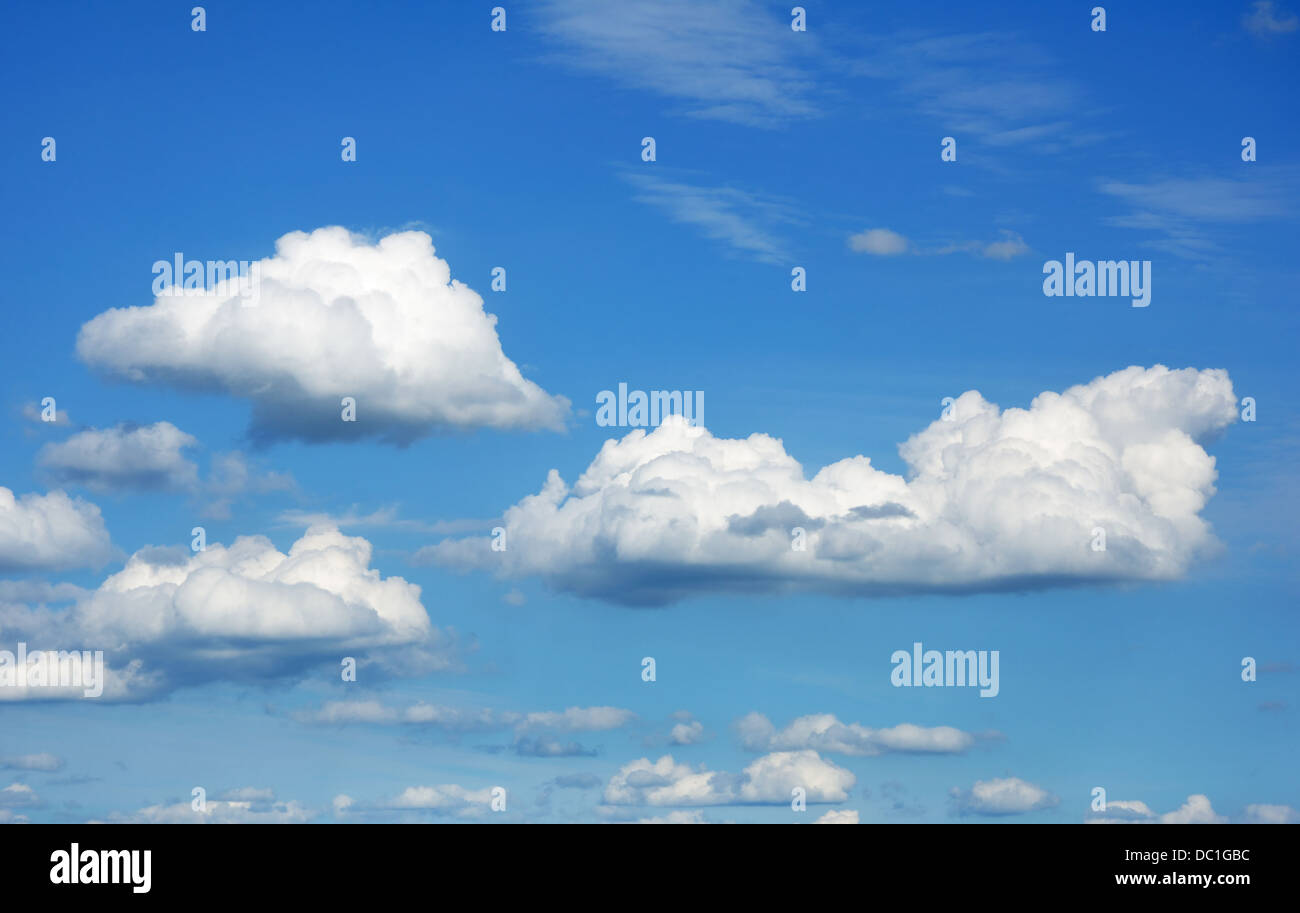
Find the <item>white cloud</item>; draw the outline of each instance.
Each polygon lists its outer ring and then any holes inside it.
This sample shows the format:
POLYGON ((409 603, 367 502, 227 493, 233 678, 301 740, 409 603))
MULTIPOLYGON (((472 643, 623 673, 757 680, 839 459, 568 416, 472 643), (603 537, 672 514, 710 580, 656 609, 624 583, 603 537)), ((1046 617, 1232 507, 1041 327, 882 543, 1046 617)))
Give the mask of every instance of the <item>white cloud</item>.
POLYGON ((11 808, 33 807, 40 804, 40 799, 30 785, 19 783, 13 783, 8 786, 0 789, 0 808, 11 808))
POLYGON ((1059 798, 1041 787, 1015 777, 976 782, 970 790, 954 788, 950 791, 955 813, 962 815, 1002 816, 1056 807, 1060 802, 1059 798))
POLYGON ((925 727, 905 723, 890 728, 872 729, 856 723, 843 724, 833 714, 811 714, 794 719, 785 729, 778 731, 766 716, 753 712, 737 721, 736 728, 743 747, 750 751, 806 749, 857 756, 874 756, 890 752, 929 753, 962 753, 974 743, 975 736, 949 726, 925 727))
MULTIPOLYGON (((228 547, 214 542, 197 555, 185 549, 143 549, 132 556, 121 570, 67 611, 4 609, 5 633, 9 638, 25 638, 33 649, 103 650, 112 669, 105 698, 146 697, 178 685, 217 679, 259 681, 300 674, 309 666, 327 662, 337 667, 342 656, 355 656, 358 665, 393 674, 421 674, 451 666, 449 637, 433 627, 420 600, 420 588, 396 576, 384 578, 370 566, 371 543, 327 527, 312 527, 284 554, 263 536, 241 537, 228 547), (114 693, 113 674, 124 680, 125 694, 114 693)), ((27 697, 57 696, 37 687, 27 697)))
POLYGON ((877 228, 851 235, 848 240, 849 248, 855 252, 883 256, 894 256, 907 253, 930 256, 957 253, 968 253, 987 259, 1007 261, 1028 253, 1030 249, 1018 233, 1008 230, 1000 230, 1001 237, 995 241, 965 241, 932 247, 920 247, 905 237, 889 229, 877 228))
POLYGON ((397 811, 402 812, 431 813, 438 816, 450 815, 465 818, 481 816, 490 810, 493 797, 491 788, 469 789, 456 784, 443 784, 435 786, 413 786, 405 789, 395 797, 370 804, 363 804, 346 795, 335 796, 333 804, 336 816, 340 818, 351 816, 365 817, 397 811))
POLYGON ((1161 815, 1159 819, 1160 823, 1169 824, 1209 824, 1226 823, 1228 819, 1215 813, 1207 796, 1196 794, 1188 797, 1184 804, 1174 811, 1161 815))
POLYGON ((1253 34, 1262 37, 1295 32, 1300 26, 1300 18, 1279 8, 1270 0, 1258 0, 1252 4, 1251 12, 1243 17, 1244 27, 1253 34))
POLYGON ((40 426, 57 428, 71 425, 71 420, 67 410, 59 408, 54 412, 52 421, 45 421, 43 417, 44 409, 43 405, 32 403, 25 403, 22 409, 22 414, 25 419, 40 426))
POLYGON ((563 732, 603 731, 622 727, 635 718, 635 714, 625 709, 606 706, 584 708, 580 707, 571 707, 561 712, 535 712, 526 714, 518 723, 518 730, 546 729, 563 732))
MULTIPOLYGON (((1229 818, 1214 811, 1210 800, 1205 794, 1194 794, 1188 796, 1182 805, 1173 811, 1161 814, 1156 813, 1143 802, 1134 800, 1107 800, 1105 811, 1091 814, 1083 820, 1090 824, 1223 824, 1229 822, 1229 818)), ((1240 819, 1242 823, 1300 823, 1300 813, 1287 805, 1252 804, 1246 806, 1244 817, 1240 819)))
POLYGON ((1269 824, 1293 824, 1300 823, 1300 812, 1287 805, 1251 804, 1246 807, 1246 819, 1254 823, 1269 824))
POLYGON ((977 243, 976 252, 981 256, 986 258, 1006 261, 1028 253, 1030 249, 1019 234, 1008 230, 1001 230, 1002 237, 996 241, 981 244, 977 243))
POLYGON ((514 738, 509 748, 522 757, 564 757, 591 756, 597 752, 574 741, 564 741, 554 736, 564 733, 609 731, 625 726, 637 717, 630 710, 612 707, 570 707, 563 711, 542 711, 526 713, 493 710, 489 708, 464 709, 421 702, 404 708, 393 707, 372 699, 327 702, 318 709, 297 712, 293 716, 301 722, 331 725, 359 724, 402 725, 434 728, 453 733, 512 730, 514 738))
POLYGON ((1236 400, 1226 371, 1130 367, 1063 392, 1040 394, 1029 407, 1001 410, 973 390, 960 395, 951 406, 951 420, 938 419, 900 446, 908 477, 877 470, 864 455, 841 460, 808 477, 778 439, 759 433, 742 440, 717 438, 674 417, 649 433, 639 429, 606 444, 572 487, 553 469, 542 489, 504 512, 510 550, 494 553, 487 538, 446 540, 426 550, 439 564, 487 568, 509 575, 537 574, 559 589, 631 604, 658 604, 706 591, 818 590, 858 595, 1038 588, 1077 583, 1176 579, 1217 544, 1200 512, 1214 491, 1215 461, 1199 444, 1236 420, 1236 400), (806 531, 807 550, 792 549, 794 527, 806 531), (1106 549, 1093 550, 1097 527, 1106 531, 1106 549))
POLYGON ((879 256, 892 256, 905 253, 909 250, 911 245, 907 238, 891 230, 883 228, 874 228, 850 236, 848 242, 850 249, 856 252, 873 254, 879 256))
POLYGON ((703 724, 695 719, 676 723, 670 731, 670 743, 677 745, 687 745, 696 744, 704 740, 705 732, 703 724))
POLYGON ((136 490, 141 491, 163 490, 180 491, 192 489, 197 483, 197 466, 182 452, 198 445, 197 439, 164 421, 146 426, 122 424, 110 429, 88 429, 77 433, 62 442, 46 444, 38 453, 37 462, 58 485, 82 485, 96 491, 136 490))
POLYGON ((12 490, 0 486, 0 572, 40 570, 64 570, 79 567, 100 567, 112 554, 110 540, 99 509, 96 505, 57 491, 42 495, 31 493, 16 497, 12 490))
POLYGON ((373 244, 338 227, 288 234, 278 240, 276 256, 261 261, 258 303, 248 307, 233 295, 159 296, 151 306, 106 310, 82 327, 76 347, 82 360, 105 373, 135 382, 168 384, 187 389, 220 390, 253 402, 252 433, 256 439, 339 440, 372 435, 403 444, 439 429, 560 429, 568 410, 568 400, 552 396, 524 377, 502 351, 493 316, 484 312, 482 297, 450 276, 450 265, 435 256, 430 237, 422 232, 396 232, 373 244), (341 398, 356 398, 356 422, 341 421, 341 398))
POLYGON ((845 800, 856 779, 853 773, 821 758, 814 750, 770 753, 753 761, 739 775, 713 771, 675 762, 670 754, 652 762, 646 757, 623 765, 607 784, 603 800, 610 805, 676 806, 740 804, 782 804, 791 802, 794 787, 804 788, 807 802, 839 802, 845 800))
POLYGON ((841 810, 837 809, 832 809, 825 813, 814 822, 816 824, 860 824, 859 812, 857 810, 845 809, 841 810))

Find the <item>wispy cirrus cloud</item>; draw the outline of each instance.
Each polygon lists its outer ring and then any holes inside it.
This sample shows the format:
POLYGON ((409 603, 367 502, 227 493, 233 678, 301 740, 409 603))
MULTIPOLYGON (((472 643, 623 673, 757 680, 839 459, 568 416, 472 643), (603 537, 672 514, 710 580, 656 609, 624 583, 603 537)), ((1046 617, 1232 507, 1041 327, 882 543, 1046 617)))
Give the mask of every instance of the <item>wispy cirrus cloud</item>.
POLYGON ((1052 152, 1098 140, 1097 132, 1079 129, 1076 120, 1090 108, 1083 87, 1063 74, 1056 60, 1041 48, 1016 35, 994 32, 942 35, 928 32, 905 31, 866 40, 866 50, 846 66, 849 73, 876 79, 890 88, 880 107, 906 107, 934 120, 943 130, 961 138, 970 138, 992 147, 1035 145, 1040 151, 1052 152))
POLYGON ((1266 172, 1251 172, 1243 176, 1158 177, 1145 181, 1123 181, 1107 178, 1099 179, 1098 191, 1128 205, 1130 211, 1107 218, 1106 223, 1114 226, 1155 233, 1160 236, 1142 243, 1186 259, 1205 260, 1223 254, 1222 233, 1227 227, 1271 221, 1295 221, 1296 204, 1300 197, 1300 168, 1282 166, 1266 172))
POLYGON ((629 171, 622 176, 635 188, 634 199, 660 209, 673 221, 690 226, 709 239, 729 249, 732 254, 765 263, 784 263, 787 259, 788 243, 780 234, 781 227, 801 224, 803 219, 793 203, 727 186, 711 186, 629 171))
POLYGON ((811 35, 791 31, 790 19, 749 0, 721 0, 704 4, 687 0, 623 0, 613 4, 598 0, 544 0, 535 11, 545 35, 562 49, 553 56, 567 65, 608 78, 626 87, 645 89, 678 102, 683 115, 760 127, 772 127, 817 115, 814 79, 804 61, 817 48, 811 35))
POLYGON ((1252 4, 1250 12, 1243 16, 1243 25, 1246 30, 1257 37, 1272 37, 1296 32, 1300 27, 1300 18, 1275 4, 1272 0, 1258 0, 1252 4))
POLYGON ((514 739, 509 746, 484 746, 483 751, 498 752, 507 749, 522 757, 575 757, 596 755, 595 750, 562 736, 583 733, 607 732, 624 727, 637 718, 632 711, 611 706, 569 707, 562 711, 541 711, 529 712, 499 711, 489 708, 461 708, 420 702, 402 707, 392 706, 373 699, 325 702, 320 708, 296 712, 293 717, 304 723, 331 725, 360 724, 396 725, 439 730, 452 734, 511 730, 514 739))
POLYGON ((753 711, 736 722, 736 731, 743 748, 753 751, 792 750, 811 749, 827 753, 838 753, 853 756, 878 756, 886 753, 961 754, 976 743, 976 735, 948 726, 925 727, 905 723, 891 727, 874 729, 855 723, 842 723, 832 714, 811 714, 796 719, 779 731, 765 715, 753 711))

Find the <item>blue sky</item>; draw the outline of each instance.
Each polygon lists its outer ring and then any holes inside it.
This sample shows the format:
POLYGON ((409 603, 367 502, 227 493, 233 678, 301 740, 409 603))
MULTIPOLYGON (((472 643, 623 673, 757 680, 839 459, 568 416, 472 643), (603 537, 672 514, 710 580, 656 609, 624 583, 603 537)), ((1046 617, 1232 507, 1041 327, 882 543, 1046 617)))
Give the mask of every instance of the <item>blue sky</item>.
POLYGON ((4 35, 4 317, 0 435, 0 527, 0 648, 104 650, 117 671, 139 660, 133 685, 96 700, 33 692, 0 702, 0 820, 629 821, 657 818, 809 824, 827 814, 867 821, 1296 820, 1297 592, 1294 215, 1300 184, 1295 98, 1300 23, 1294 3, 1109 4, 1105 31, 1094 31, 1088 7, 1021 3, 934 12, 906 4, 806 4, 807 31, 792 31, 788 4, 736 3, 506 3, 506 30, 493 31, 491 5, 208 4, 203 32, 179 6, 58 4, 18 11, 4 35), (164 311, 151 294, 154 261, 272 259, 291 232, 305 232, 267 267, 256 308, 164 311), (919 641, 929 649, 999 651, 1000 690, 892 687, 890 655, 919 641), (704 392, 704 429, 600 427, 596 395, 619 387, 704 392), (1070 252, 1082 260, 1150 261, 1152 298, 1044 296, 1043 265, 1070 252), (316 523, 319 561, 290 579, 259 578, 316 523), (821 468, 862 454, 874 468, 826 485, 811 482, 821 468), (554 469, 570 487, 562 510, 530 502, 554 469), (807 561, 781 544, 800 523, 813 534, 807 561), (1089 547, 1101 511, 1111 537, 1104 559, 1089 547), (339 395, 357 394, 359 422, 339 422, 339 395), (436 281, 438 261, 483 301, 436 281), (362 659, 357 682, 341 681, 342 656, 362 659), (59 421, 39 421, 42 398, 55 397, 59 421), (854 506, 899 514, 844 520, 854 506), (506 552, 488 548, 493 527, 507 530, 506 552), (1094 811, 1093 787, 1121 805, 1094 811))

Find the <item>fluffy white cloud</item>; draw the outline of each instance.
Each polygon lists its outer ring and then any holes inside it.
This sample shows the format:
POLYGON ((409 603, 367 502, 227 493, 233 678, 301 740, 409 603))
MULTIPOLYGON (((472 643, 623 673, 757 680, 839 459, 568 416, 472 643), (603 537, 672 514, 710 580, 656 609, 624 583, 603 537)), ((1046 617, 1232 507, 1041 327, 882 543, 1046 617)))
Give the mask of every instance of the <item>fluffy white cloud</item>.
POLYGON ((198 483, 197 466, 182 452, 197 445, 195 438, 165 421, 146 426, 122 424, 110 429, 88 429, 74 434, 65 441, 47 444, 38 452, 37 462, 57 484, 83 485, 96 491, 141 490, 190 490, 198 483))
MULTIPOLYGON (((241 537, 228 547, 212 542, 199 554, 183 549, 143 549, 130 558, 123 570, 107 578, 101 586, 63 612, 0 606, 7 637, 27 640, 32 649, 103 650, 111 670, 104 697, 146 697, 175 685, 212 680, 265 680, 302 673, 308 666, 352 655, 360 665, 395 674, 422 674, 451 665, 449 638, 433 627, 420 599, 420 588, 399 577, 384 578, 370 565, 372 547, 365 538, 345 536, 331 527, 312 527, 284 554, 263 536, 241 537), (113 694, 114 674, 125 681, 126 694, 113 694)), ((34 688, 26 697, 49 697, 54 689, 34 688)))
POLYGON ((94 368, 132 382, 167 384, 189 389, 225 391, 253 402, 252 435, 259 439, 333 440, 373 435, 403 444, 439 429, 533 429, 562 427, 569 405, 526 379, 502 350, 493 315, 485 313, 481 296, 451 277, 449 264, 435 256, 430 237, 422 232, 396 232, 373 244, 338 227, 288 234, 278 240, 276 256, 259 261, 260 279, 255 305, 242 303, 233 284, 201 297, 162 294, 149 306, 106 310, 82 327, 77 343, 78 356, 94 368), (356 398, 356 422, 341 421, 341 398, 356 398))
POLYGON ((705 732, 703 724, 695 719, 676 723, 670 731, 670 743, 677 745, 687 745, 696 744, 704 740, 705 732))
POLYGON ((639 429, 606 444, 572 487, 553 469, 542 489, 505 511, 509 550, 493 552, 487 538, 446 540, 424 551, 441 564, 544 576, 555 588, 632 604, 657 604, 702 591, 812 589, 856 595, 1036 588, 1070 583, 1175 579, 1216 542, 1199 513, 1214 491, 1215 461, 1199 443, 1236 420, 1236 400, 1226 371, 1130 367, 1063 392, 1039 394, 1028 408, 1000 409, 972 390, 955 399, 949 412, 900 446, 908 477, 878 470, 860 454, 825 467, 809 479, 780 441, 765 434, 723 440, 674 416, 649 433, 639 429), (794 528, 806 530, 807 550, 792 548, 794 528), (1105 551, 1093 548, 1098 527, 1106 532, 1105 551))
POLYGON ((32 807, 40 804, 40 799, 30 785, 19 783, 14 783, 0 790, 0 808, 32 807))
POLYGON ((970 790, 954 788, 950 791, 955 813, 963 815, 999 816, 1017 814, 1059 806, 1059 798, 1041 787, 1015 777, 976 782, 970 790))
POLYGON ((679 806, 737 804, 782 804, 791 802, 794 787, 804 788, 807 802, 839 802, 845 800, 856 779, 853 773, 821 758, 814 750, 771 753, 755 760, 739 774, 712 771, 675 762, 671 755, 665 755, 653 762, 644 757, 626 764, 609 780, 604 792, 604 801, 611 805, 679 806))
POLYGON ((1227 818, 1219 815, 1214 811, 1207 796, 1200 794, 1188 796, 1184 804, 1174 811, 1161 815, 1159 819, 1160 823, 1171 824, 1206 823, 1226 823, 1227 818))
POLYGON ((36 570, 62 570, 79 567, 100 567, 112 554, 110 540, 98 506, 58 491, 42 495, 31 493, 16 497, 12 490, 0 486, 0 573, 36 570))
POLYGON ((828 811, 816 820, 814 824, 860 824, 859 812, 857 810, 845 809, 843 810, 833 809, 828 811))
POLYGON ((974 743, 975 737, 971 734, 948 726, 924 727, 906 723, 884 729, 872 729, 856 723, 843 724, 833 714, 813 714, 797 718, 780 732, 763 713, 752 712, 736 722, 737 733, 744 748, 751 751, 794 750, 805 749, 856 756, 876 756, 890 751, 916 753, 962 753, 974 743))
MULTIPOLYGON (((1214 811, 1210 800, 1205 794, 1194 794, 1189 796, 1180 807, 1170 812, 1158 814, 1141 801, 1131 800, 1107 800, 1105 811, 1092 814, 1084 819, 1087 824, 1227 824, 1231 819, 1214 811)), ((1251 804, 1246 806, 1245 813, 1239 820, 1243 823, 1300 823, 1300 812, 1286 805, 1251 804)))
POLYGON ((848 242, 850 249, 856 252, 867 253, 879 256, 892 256, 906 253, 910 247, 910 243, 907 238, 891 230, 883 228, 874 228, 850 236, 848 242))

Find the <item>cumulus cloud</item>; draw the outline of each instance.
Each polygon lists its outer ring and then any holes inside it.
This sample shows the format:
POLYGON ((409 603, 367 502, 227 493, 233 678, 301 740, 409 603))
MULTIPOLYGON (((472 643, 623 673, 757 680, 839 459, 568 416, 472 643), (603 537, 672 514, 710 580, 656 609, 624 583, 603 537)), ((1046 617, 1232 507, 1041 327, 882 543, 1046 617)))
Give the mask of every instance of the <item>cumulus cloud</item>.
POLYGON ((954 787, 950 792, 954 813, 959 815, 1002 816, 1018 814, 1059 806, 1060 799, 1041 787, 1015 777, 976 782, 969 791, 954 787))
POLYGON ((1144 802, 1133 800, 1121 800, 1107 801, 1105 811, 1091 815, 1084 821, 1095 824, 1153 823, 1174 824, 1201 823, 1226 823, 1228 819, 1215 813, 1208 797, 1202 794, 1195 794, 1187 797, 1186 801, 1176 810, 1162 814, 1154 813, 1144 802))
POLYGON ((805 749, 856 756, 874 756, 890 752, 921 753, 962 753, 975 743, 975 735, 948 726, 924 727, 905 723, 890 728, 872 729, 856 723, 843 724, 833 714, 815 714, 799 717, 779 732, 764 714, 752 712, 736 722, 736 728, 742 747, 750 751, 794 750, 805 749))
POLYGON ((197 467, 183 452, 198 445, 197 439, 164 421, 146 426, 122 424, 110 429, 89 429, 76 433, 63 442, 45 444, 38 454, 37 463, 56 484, 81 485, 96 491, 151 491, 160 490, 181 491, 193 488, 197 482, 197 467))
POLYGON ((422 551, 445 566, 490 568, 507 575, 539 575, 557 589, 629 604, 663 604, 695 593, 811 590, 865 596, 911 593, 1021 590, 1078 584, 1176 579, 1217 544, 1200 512, 1215 490, 1216 462, 1201 445, 1236 419, 1236 399, 1226 371, 1130 367, 1063 392, 1039 394, 1027 408, 1000 409, 973 390, 959 396, 949 412, 900 446, 908 477, 881 471, 861 454, 826 466, 809 479, 780 440, 758 432, 745 439, 721 439, 674 416, 648 433, 640 428, 606 444, 572 487, 553 469, 542 489, 504 512, 510 550, 492 551, 489 538, 447 539, 422 551), (793 548, 796 525, 806 533, 806 550, 793 548), (1105 531, 1105 550, 1097 549, 1098 529, 1105 531))
POLYGON ((0 789, 0 808, 16 808, 33 807, 41 804, 41 801, 33 788, 26 784, 20 783, 13 783, 8 786, 0 789))
POLYGON ((821 758, 814 750, 773 752, 753 761, 739 774, 713 771, 675 762, 671 755, 665 755, 653 762, 644 757, 626 764, 608 781, 603 800, 610 805, 676 806, 742 804, 783 804, 791 802, 794 787, 803 788, 809 803, 843 802, 857 780, 853 773, 821 758))
MULTIPOLYGON (((1092 813, 1084 819, 1087 824, 1229 824, 1230 818, 1215 811, 1209 798, 1203 794, 1194 794, 1188 796, 1181 806, 1172 811, 1161 814, 1155 812, 1143 802, 1134 800, 1108 800, 1104 811, 1092 813)), ((1286 805, 1252 804, 1246 806, 1244 815, 1237 820, 1241 823, 1270 824, 1300 823, 1300 812, 1286 805)))
POLYGON ((691 745, 704 741, 705 735, 705 730, 703 725, 699 720, 684 720, 673 725, 670 732, 670 742, 675 745, 691 745))
POLYGON ((33 493, 17 496, 8 488, 0 487, 0 573, 40 570, 64 570, 81 567, 101 567, 111 556, 113 550, 98 506, 57 490, 44 495, 33 493))
POLYGON ((1214 811, 1207 796, 1198 794, 1189 796, 1182 806, 1175 810, 1160 816, 1160 822, 1167 824, 1209 823, 1226 823, 1227 818, 1219 815, 1214 811))
POLYGON ((833 809, 826 812, 813 823, 818 824, 860 824, 859 813, 857 810, 846 809, 842 810, 837 809, 833 809))
POLYGON ((241 302, 235 283, 199 297, 160 294, 152 305, 105 310, 82 327, 77 342, 78 357, 99 371, 130 382, 163 384, 191 390, 222 391, 252 402, 251 436, 262 442, 290 438, 311 441, 353 439, 368 436, 403 444, 439 430, 562 428, 569 401, 550 395, 525 377, 502 350, 493 315, 485 313, 481 296, 450 276, 450 265, 435 256, 431 238, 422 232, 396 232, 373 244, 338 227, 288 234, 277 240, 275 256, 259 261, 260 282, 256 304, 241 302), (356 422, 341 421, 341 398, 356 399, 356 422))
MULTIPOLYGON (((384 577, 370 566, 372 547, 363 537, 348 537, 331 527, 312 527, 284 554, 263 536, 240 537, 230 547, 210 542, 202 552, 143 549, 130 558, 125 567, 66 611, 0 606, 0 620, 8 638, 25 639, 35 649, 103 650, 110 672, 104 698, 144 698, 180 685, 213 680, 265 681, 298 674, 325 661, 336 667, 343 655, 384 674, 422 674, 452 665, 450 636, 434 628, 420 600, 420 588, 399 577, 384 577), (114 693, 114 675, 118 676, 124 693, 114 693)), ((54 689, 32 688, 25 697, 51 697, 54 689)))

